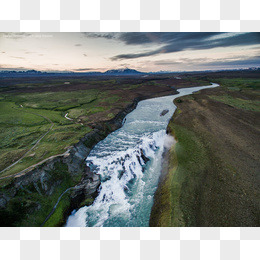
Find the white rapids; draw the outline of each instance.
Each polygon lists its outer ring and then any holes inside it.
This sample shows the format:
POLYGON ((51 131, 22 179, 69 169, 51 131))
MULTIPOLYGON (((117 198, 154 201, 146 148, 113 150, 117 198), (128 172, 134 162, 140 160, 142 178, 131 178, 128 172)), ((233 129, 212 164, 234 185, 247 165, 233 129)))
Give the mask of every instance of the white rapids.
POLYGON ((86 226, 115 226, 119 227, 126 226, 149 226, 149 219, 151 210, 153 203, 153 197, 157 188, 159 177, 161 172, 162 154, 165 146, 171 145, 175 140, 171 137, 167 136, 166 129, 168 123, 176 108, 172 101, 176 98, 193 93, 202 89, 216 87, 220 85, 212 83, 212 85, 200 87, 196 87, 179 89, 179 94, 145 100, 140 102, 134 111, 128 114, 125 119, 122 127, 109 135, 102 141, 97 144, 90 153, 86 160, 87 165, 96 173, 100 175, 101 179, 101 184, 99 189, 99 193, 92 205, 83 207, 76 211, 74 210, 68 219, 66 225, 67 227, 86 226), (169 112, 163 116, 160 115, 163 110, 169 110, 169 112))

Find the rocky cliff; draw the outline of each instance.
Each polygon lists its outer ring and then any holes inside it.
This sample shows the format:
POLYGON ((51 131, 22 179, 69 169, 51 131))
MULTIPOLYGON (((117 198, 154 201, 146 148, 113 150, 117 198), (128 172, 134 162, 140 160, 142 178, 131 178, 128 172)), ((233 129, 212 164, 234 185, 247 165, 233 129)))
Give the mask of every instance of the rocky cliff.
POLYGON ((133 102, 120 112, 111 120, 97 123, 93 127, 93 131, 87 134, 65 154, 54 156, 33 168, 22 172, 11 179, 2 180, 0 191, 0 226, 39 226, 43 224, 52 226, 55 225, 63 225, 66 219, 73 209, 76 209, 82 205, 91 203, 95 198, 100 181, 99 176, 93 173, 85 164, 85 160, 94 145, 103 139, 110 133, 121 127, 125 116, 133 110, 134 110, 141 98, 136 98, 133 102), (60 203, 59 207, 50 219, 45 219, 53 208, 62 193, 69 188, 71 188, 60 203))

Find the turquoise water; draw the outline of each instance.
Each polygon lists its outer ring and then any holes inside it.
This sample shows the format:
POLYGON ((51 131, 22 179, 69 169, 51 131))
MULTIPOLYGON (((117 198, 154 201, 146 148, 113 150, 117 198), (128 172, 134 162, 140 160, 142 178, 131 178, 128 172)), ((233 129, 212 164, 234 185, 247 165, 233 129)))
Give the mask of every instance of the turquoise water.
POLYGON ((101 177, 101 184, 99 190, 99 194, 92 205, 83 207, 76 211, 73 211, 67 222, 66 226, 107 226, 111 227, 115 226, 119 227, 128 226, 149 226, 149 219, 151 210, 153 203, 153 197, 157 187, 159 178, 161 172, 162 154, 165 146, 170 146, 175 142, 174 139, 166 134, 166 128, 171 117, 177 107, 173 103, 173 99, 207 88, 217 87, 218 85, 213 83, 212 85, 208 86, 179 89, 180 94, 145 100, 140 102, 135 110, 126 116, 122 127, 109 135, 95 146, 85 161, 89 167, 101 177), (165 108, 170 111, 163 116, 160 115, 165 108))

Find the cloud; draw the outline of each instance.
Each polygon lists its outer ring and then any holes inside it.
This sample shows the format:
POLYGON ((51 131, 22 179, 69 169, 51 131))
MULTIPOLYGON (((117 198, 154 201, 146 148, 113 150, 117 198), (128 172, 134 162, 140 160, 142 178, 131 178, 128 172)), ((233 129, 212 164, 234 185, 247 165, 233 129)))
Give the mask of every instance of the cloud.
POLYGON ((256 66, 260 66, 260 56, 256 56, 258 57, 253 57, 244 59, 240 59, 220 60, 207 62, 202 65, 218 66, 222 66, 226 65, 231 66, 249 66, 247 67, 256 66))
POLYGON ((130 66, 129 65, 129 63, 122 63, 120 64, 119 65, 119 66, 124 67, 130 66))
POLYGON ((117 55, 113 57, 111 57, 111 60, 118 60, 129 59, 133 59, 142 57, 146 57, 151 56, 156 54, 161 53, 160 50, 156 50, 152 51, 144 52, 140 53, 128 54, 123 54, 117 55))
POLYGON ((207 57, 194 59, 184 58, 176 60, 163 60, 155 61, 154 63, 155 65, 164 66, 178 65, 191 66, 233 66, 249 66, 247 67, 254 66, 260 66, 260 56, 253 57, 241 56, 237 56, 235 57, 223 59, 208 59, 207 57))
POLYGON ((24 57, 14 56, 10 56, 11 58, 20 59, 26 59, 24 57))
POLYGON ((121 54, 111 57, 111 60, 136 59, 136 58, 145 57, 156 55, 163 53, 173 53, 188 50, 203 50, 215 48, 220 47, 243 46, 253 45, 260 44, 260 33, 122 33, 117 36, 117 39, 124 42, 127 45, 144 45, 148 44, 154 46, 154 50, 149 51, 145 51, 137 53, 131 53, 121 54), (157 45, 164 45, 160 47, 157 45))
POLYGON ((120 34, 118 38, 126 44, 129 45, 140 45, 149 44, 160 43, 164 42, 166 37, 163 36, 166 36, 160 33, 142 33, 134 32, 132 33, 124 33, 120 34))
POLYGON ((22 67, 9 67, 9 65, 0 65, 0 69, 4 71, 22 71, 20 70, 24 71, 22 70, 28 70, 28 68, 22 67))
POLYGON ((72 71, 82 72, 83 71, 96 70, 96 68, 78 68, 80 69, 75 69, 72 71))

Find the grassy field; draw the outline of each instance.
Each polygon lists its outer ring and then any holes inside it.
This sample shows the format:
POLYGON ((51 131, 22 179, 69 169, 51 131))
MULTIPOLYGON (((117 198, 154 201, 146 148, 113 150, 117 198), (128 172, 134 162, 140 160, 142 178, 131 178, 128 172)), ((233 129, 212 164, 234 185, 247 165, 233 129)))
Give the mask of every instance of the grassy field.
MULTIPOLYGON (((70 146, 77 142, 80 138, 90 130, 87 126, 82 125, 77 122, 71 121, 64 118, 64 108, 66 103, 69 107, 79 105, 74 93, 59 93, 42 93, 32 94, 10 95, 4 95, 0 102, 1 115, 0 116, 0 136, 2 141, 0 148, 0 169, 2 170, 10 164, 15 161, 23 154, 34 145, 41 136, 49 130, 52 121, 54 125, 52 129, 35 148, 31 153, 15 166, 4 172, 0 175, 5 176, 20 171, 50 156, 64 152, 70 146), (54 100, 55 94, 57 98, 62 98, 60 102, 54 100)), ((89 102, 93 97, 93 93, 76 93, 84 103, 82 96, 85 97, 85 103, 89 102)))
POLYGON ((260 89, 260 79, 250 79, 237 78, 233 79, 217 79, 218 83, 225 89, 225 94, 216 96, 211 96, 209 97, 218 101, 239 109, 245 110, 256 111, 260 111, 259 91, 260 89))
POLYGON ((217 80, 218 83, 222 86, 230 90, 239 91, 255 90, 259 90, 260 88, 260 82, 259 78, 255 77, 257 78, 213 78, 212 76, 211 80, 217 80))
POLYGON ((109 96, 109 93, 99 91, 95 89, 81 91, 55 92, 31 93, 21 93, 9 94, 5 93, 1 94, 0 105, 1 114, 0 115, 0 136, 1 140, 0 149, 0 171, 4 169, 19 158, 34 145, 41 136, 49 130, 52 121, 54 125, 52 129, 30 153, 21 161, 13 167, 1 173, 1 176, 6 176, 20 171, 44 159, 56 154, 64 153, 69 147, 77 142, 85 134, 91 130, 87 125, 89 116, 98 116, 102 111, 107 115, 102 115, 102 120, 110 119, 115 115, 109 111, 113 103, 119 100, 118 95, 109 96), (69 118, 74 120, 69 120, 64 117, 67 112, 69 118))

